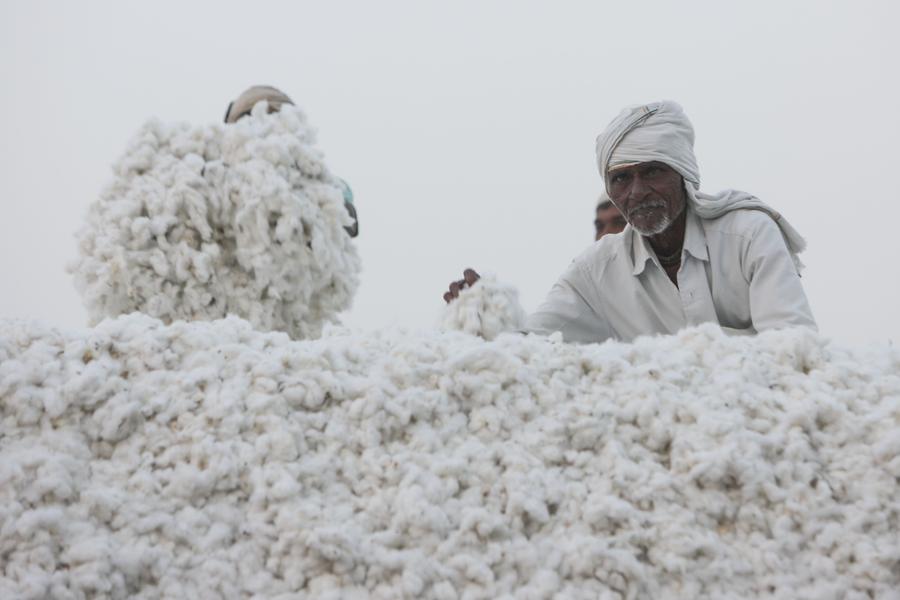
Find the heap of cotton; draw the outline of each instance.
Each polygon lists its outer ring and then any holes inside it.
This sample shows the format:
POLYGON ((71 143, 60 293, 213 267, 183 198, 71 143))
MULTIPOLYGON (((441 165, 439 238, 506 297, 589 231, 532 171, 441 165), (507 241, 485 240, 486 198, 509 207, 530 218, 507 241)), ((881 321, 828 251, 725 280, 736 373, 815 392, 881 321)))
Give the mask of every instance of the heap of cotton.
POLYGON ((70 267, 93 324, 107 317, 139 311, 169 323, 178 320, 214 320, 230 314, 242 316, 259 329, 284 331, 294 338, 318 337, 323 325, 349 306, 358 283, 359 261, 355 247, 343 227, 351 224, 338 180, 329 173, 314 145, 314 136, 302 112, 289 104, 274 114, 267 114, 267 104, 258 102, 251 115, 233 124, 199 127, 150 121, 140 130, 114 168, 114 180, 91 207, 87 223, 79 235, 79 259, 70 267))
POLYGON ((474 286, 461 290, 458 298, 444 307, 440 324, 441 328, 450 331, 462 331, 474 335, 478 335, 487 340, 494 340, 500 333, 518 330, 523 327, 525 320, 525 313, 519 301, 516 288, 498 281, 494 275, 484 275, 474 286))
POLYGON ((502 335, 492 342, 464 334, 331 333, 316 341, 292 342, 282 333, 259 333, 241 319, 166 325, 143 315, 130 315, 82 332, 63 333, 33 324, 0 321, 0 597, 5 598, 642 598, 898 598, 900 571, 900 354, 893 350, 850 352, 806 331, 771 332, 750 338, 728 338, 711 326, 635 343, 575 346, 535 337, 502 335))

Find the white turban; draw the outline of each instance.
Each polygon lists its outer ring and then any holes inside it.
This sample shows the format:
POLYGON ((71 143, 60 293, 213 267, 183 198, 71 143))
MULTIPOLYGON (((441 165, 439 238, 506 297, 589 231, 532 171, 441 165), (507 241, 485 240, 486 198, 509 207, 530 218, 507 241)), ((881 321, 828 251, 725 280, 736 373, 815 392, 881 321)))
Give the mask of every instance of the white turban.
POLYGON ((700 192, 700 175, 693 149, 694 133, 692 125, 680 105, 672 101, 663 101, 629 107, 622 111, 597 138, 596 149, 599 170, 606 186, 609 169, 644 162, 658 161, 668 165, 684 178, 688 202, 696 214, 705 219, 714 219, 735 209, 750 209, 761 210, 771 216, 779 226, 799 270, 803 266, 796 256, 806 248, 806 241, 779 213, 752 195, 738 190, 726 190, 713 195, 700 192))

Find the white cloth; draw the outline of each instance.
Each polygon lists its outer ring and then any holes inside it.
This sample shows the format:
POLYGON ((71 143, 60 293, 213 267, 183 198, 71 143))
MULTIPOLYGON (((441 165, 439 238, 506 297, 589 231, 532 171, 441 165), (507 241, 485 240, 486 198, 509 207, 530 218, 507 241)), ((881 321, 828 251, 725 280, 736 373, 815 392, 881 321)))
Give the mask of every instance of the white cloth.
POLYGON ((599 171, 606 184, 608 170, 620 166, 644 162, 658 161, 669 165, 684 178, 689 204, 701 218, 714 219, 732 210, 749 208, 766 212, 777 223, 785 239, 797 268, 802 269, 802 264, 797 256, 806 248, 806 242, 782 215, 749 193, 736 190, 726 190, 716 194, 707 194, 699 191, 700 183, 700 174, 693 148, 694 134, 693 126, 680 105, 670 100, 629 107, 622 111, 597 138, 596 151, 599 171))
POLYGON ((707 322, 719 323, 723 328, 747 333, 794 326, 816 327, 795 264, 775 221, 759 210, 733 210, 716 219, 702 219, 689 207, 677 287, 671 282, 645 238, 628 226, 623 233, 605 236, 578 257, 551 290, 544 303, 526 321, 525 331, 546 335, 559 330, 569 342, 600 342, 610 338, 628 341, 645 334, 672 334, 685 327, 707 322))

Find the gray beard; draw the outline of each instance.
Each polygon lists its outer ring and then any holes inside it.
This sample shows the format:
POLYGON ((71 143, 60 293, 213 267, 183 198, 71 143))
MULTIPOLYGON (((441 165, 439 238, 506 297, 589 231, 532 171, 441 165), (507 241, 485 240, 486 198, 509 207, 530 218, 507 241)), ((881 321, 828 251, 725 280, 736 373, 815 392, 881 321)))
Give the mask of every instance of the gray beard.
POLYGON ((685 202, 680 211, 674 216, 667 214, 656 223, 656 225, 649 229, 642 228, 632 223, 632 227, 642 236, 647 237, 658 235, 668 229, 681 215, 685 209, 687 203, 685 202))
POLYGON ((671 226, 674 220, 667 215, 665 217, 659 220, 653 228, 647 229, 632 224, 633 228, 640 234, 645 237, 648 237, 660 234, 671 226))

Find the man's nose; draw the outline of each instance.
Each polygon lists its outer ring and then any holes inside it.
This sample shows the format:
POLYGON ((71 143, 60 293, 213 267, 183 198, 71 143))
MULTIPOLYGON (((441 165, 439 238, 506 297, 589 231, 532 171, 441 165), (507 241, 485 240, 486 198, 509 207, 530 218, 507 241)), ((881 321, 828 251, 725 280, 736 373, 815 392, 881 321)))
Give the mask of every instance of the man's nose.
POLYGON ((631 185, 629 191, 630 198, 637 200, 643 198, 649 190, 649 186, 643 180, 639 174, 635 174, 632 179, 631 185))

